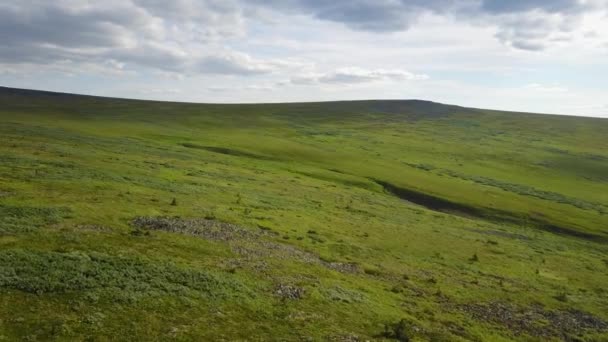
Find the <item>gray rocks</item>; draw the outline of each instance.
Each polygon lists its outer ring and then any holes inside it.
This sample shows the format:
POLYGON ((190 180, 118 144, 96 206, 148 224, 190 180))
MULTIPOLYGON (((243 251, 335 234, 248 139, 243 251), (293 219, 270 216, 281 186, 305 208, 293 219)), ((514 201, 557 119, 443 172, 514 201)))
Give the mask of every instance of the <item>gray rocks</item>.
POLYGON ((294 285, 284 284, 278 284, 275 288, 274 294, 282 299, 294 300, 298 300, 303 298, 305 294, 305 289, 294 285))
POLYGON ((194 219, 186 219, 171 217, 137 217, 132 221, 132 225, 140 229, 157 230, 196 236, 211 240, 222 241, 226 241, 238 239, 256 239, 263 233, 256 232, 231 224, 218 221, 198 218, 194 219))
POLYGON ((593 315, 576 310, 558 311, 548 311, 538 305, 527 307, 521 307, 508 303, 495 302, 488 304, 468 304, 460 306, 460 310, 466 312, 474 318, 479 320, 502 325, 511 331, 516 334, 527 334, 533 336, 546 338, 551 337, 559 337, 564 338, 571 334, 580 334, 587 330, 592 330, 604 332, 608 331, 608 323, 593 315))
POLYGON ((316 255, 289 244, 275 242, 267 238, 275 237, 277 234, 267 229, 254 230, 215 220, 200 218, 185 219, 177 217, 137 217, 131 223, 136 229, 163 231, 194 236, 210 240, 228 243, 232 251, 248 262, 253 262, 267 258, 273 258, 283 260, 290 259, 309 264, 316 264, 338 272, 351 274, 360 273, 359 265, 351 263, 329 262, 322 260, 316 255))

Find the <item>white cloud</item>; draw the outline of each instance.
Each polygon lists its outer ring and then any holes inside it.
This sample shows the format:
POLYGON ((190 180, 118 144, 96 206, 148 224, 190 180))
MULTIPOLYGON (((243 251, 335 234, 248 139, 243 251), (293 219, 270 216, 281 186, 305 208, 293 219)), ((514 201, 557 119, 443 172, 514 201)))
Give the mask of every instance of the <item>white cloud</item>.
POLYGON ((536 83, 532 83, 524 86, 523 88, 527 90, 538 92, 547 93, 567 93, 568 89, 564 87, 557 85, 544 85, 536 83))
POLYGON ((173 88, 141 88, 143 89, 138 89, 138 92, 145 95, 170 94, 178 94, 182 92, 181 89, 173 88))
POLYGON ((244 53, 238 53, 232 52, 206 56, 197 59, 195 63, 195 69, 198 71, 209 74, 224 74, 229 75, 233 74, 240 75, 247 75, 269 73, 276 69, 280 63, 274 63, 270 61, 257 60, 244 53))
POLYGON ((354 84, 384 81, 425 80, 429 78, 426 74, 416 74, 400 69, 366 69, 358 67, 348 67, 346 68, 340 68, 334 71, 326 73, 311 73, 295 76, 289 81, 293 84, 300 85, 331 84, 354 84))

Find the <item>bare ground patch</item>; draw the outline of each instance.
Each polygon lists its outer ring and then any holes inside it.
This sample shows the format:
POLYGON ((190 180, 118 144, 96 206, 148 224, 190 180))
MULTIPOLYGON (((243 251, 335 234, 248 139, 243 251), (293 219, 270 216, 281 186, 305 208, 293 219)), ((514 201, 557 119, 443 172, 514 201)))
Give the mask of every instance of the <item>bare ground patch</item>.
POLYGON ((569 340, 574 336, 579 336, 586 332, 608 332, 608 323, 600 318, 588 313, 573 309, 562 311, 553 311, 547 310, 539 305, 535 305, 528 307, 523 307, 508 303, 495 302, 487 304, 466 304, 458 306, 458 310, 466 313, 475 319, 503 326, 512 332, 517 335, 525 334, 541 338, 549 338, 554 337, 569 340))
POLYGON ((287 284, 277 284, 273 293, 278 297, 284 300, 298 300, 303 298, 306 292, 304 288, 295 285, 287 284))
POLYGON ((189 235, 209 240, 226 242, 230 246, 231 250, 240 256, 241 260, 233 262, 234 264, 243 265, 247 262, 259 263, 262 259, 271 258, 285 260, 289 259, 305 263, 319 265, 341 273, 360 273, 359 266, 353 263, 327 262, 315 254, 303 250, 295 246, 272 241, 268 239, 274 236, 273 232, 264 229, 254 230, 228 223, 212 220, 199 218, 187 219, 175 217, 136 217, 131 224, 138 229, 164 231, 174 233, 189 235))
POLYGON ((138 228, 142 229, 163 231, 182 234, 195 236, 211 240, 220 241, 226 241, 239 239, 242 240, 250 240, 258 238, 265 233, 261 232, 257 232, 235 225, 214 220, 196 218, 192 219, 185 219, 174 217, 137 217, 132 221, 132 225, 138 228))

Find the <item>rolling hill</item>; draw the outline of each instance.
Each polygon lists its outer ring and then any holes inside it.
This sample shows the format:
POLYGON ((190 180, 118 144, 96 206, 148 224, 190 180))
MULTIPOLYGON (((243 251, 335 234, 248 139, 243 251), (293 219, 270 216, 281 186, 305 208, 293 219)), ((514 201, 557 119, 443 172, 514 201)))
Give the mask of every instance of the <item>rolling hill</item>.
POLYGON ((608 119, 489 111, 415 100, 261 104, 205 104, 160 102, 107 98, 0 87, 0 337, 9 340, 291 340, 318 341, 412 340, 455 341, 568 340, 605 341, 608 337, 608 139, 608 119))

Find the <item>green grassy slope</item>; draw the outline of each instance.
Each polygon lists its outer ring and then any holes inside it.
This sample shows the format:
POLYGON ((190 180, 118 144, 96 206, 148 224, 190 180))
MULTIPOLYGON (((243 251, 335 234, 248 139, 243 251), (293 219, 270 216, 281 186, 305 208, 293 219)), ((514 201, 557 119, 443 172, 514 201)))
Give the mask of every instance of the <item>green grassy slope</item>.
POLYGON ((516 340, 608 340, 608 147, 608 120, 479 110, 421 101, 367 101, 285 104, 231 105, 194 104, 123 100, 0 88, 0 336, 5 339, 56 340, 358 340, 383 339, 503 341, 516 340))

